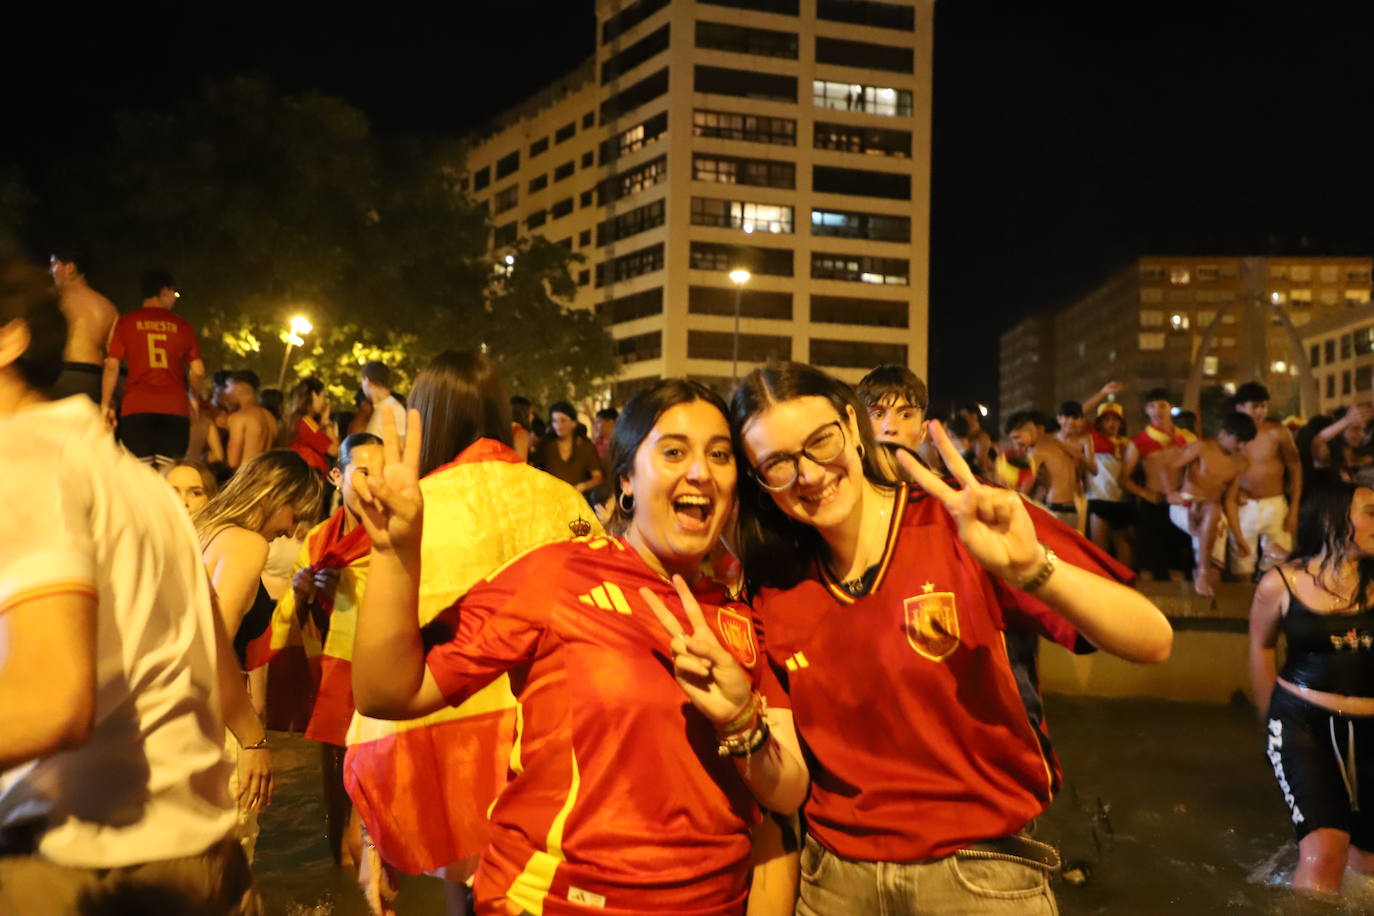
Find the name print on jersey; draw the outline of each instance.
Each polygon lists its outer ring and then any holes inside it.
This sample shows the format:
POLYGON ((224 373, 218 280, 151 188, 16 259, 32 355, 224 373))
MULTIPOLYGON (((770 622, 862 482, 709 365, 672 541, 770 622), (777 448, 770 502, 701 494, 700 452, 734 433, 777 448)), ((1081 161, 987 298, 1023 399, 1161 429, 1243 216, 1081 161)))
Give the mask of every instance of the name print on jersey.
POLYGON ((906 598, 904 602, 905 616, 905 632, 909 644, 918 654, 932 661, 941 662, 959 647, 959 623, 955 595, 951 592, 935 592, 933 583, 925 583, 922 587, 923 594, 906 598))

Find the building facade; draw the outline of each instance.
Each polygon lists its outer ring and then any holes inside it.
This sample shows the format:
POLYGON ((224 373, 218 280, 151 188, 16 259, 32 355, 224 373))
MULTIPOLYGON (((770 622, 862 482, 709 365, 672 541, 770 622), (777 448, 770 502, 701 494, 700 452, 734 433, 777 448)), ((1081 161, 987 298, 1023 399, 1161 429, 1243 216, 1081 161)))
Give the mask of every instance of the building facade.
POLYGON ((616 403, 660 377, 684 374, 721 388, 769 358, 809 361, 851 381, 881 363, 900 363, 926 373, 932 0, 597 0, 597 51, 580 69, 511 111, 469 145, 469 193, 491 213, 495 255, 522 237, 544 236, 587 258, 574 269, 579 288, 573 305, 598 311, 615 340, 623 371, 606 393, 616 403), (739 286, 729 276, 739 267, 751 275, 739 286))
POLYGON ((999 338, 1000 371, 998 417, 1003 423, 1017 412, 1031 409, 1050 410, 1055 404, 1055 368, 1053 360, 1055 318, 1051 315, 1037 315, 1024 319, 999 338))
MULTIPOLYGON (((1143 393, 1154 386, 1168 389, 1177 403, 1183 399, 1196 359, 1200 356, 1199 388, 1224 391, 1253 378, 1267 383, 1275 409, 1288 413, 1297 411, 1300 376, 1309 352, 1304 346, 1295 353, 1290 326, 1300 338, 1308 324, 1344 314, 1369 304, 1372 259, 1364 257, 1180 257, 1144 256, 1053 316, 1052 344, 1041 355, 1054 366, 1053 396, 1037 406, 1047 410, 1064 399, 1085 399, 1113 378, 1127 384, 1121 397, 1129 421, 1140 423, 1143 393)), ((1004 335, 1001 370, 1016 377, 1015 352, 1004 335)), ((1003 385, 1003 403, 1017 394, 1003 385)))
POLYGON ((1319 412, 1327 414, 1338 407, 1359 403, 1370 403, 1374 393, 1374 305, 1366 304, 1315 320, 1303 328, 1303 342, 1307 350, 1307 359, 1317 384, 1319 412))

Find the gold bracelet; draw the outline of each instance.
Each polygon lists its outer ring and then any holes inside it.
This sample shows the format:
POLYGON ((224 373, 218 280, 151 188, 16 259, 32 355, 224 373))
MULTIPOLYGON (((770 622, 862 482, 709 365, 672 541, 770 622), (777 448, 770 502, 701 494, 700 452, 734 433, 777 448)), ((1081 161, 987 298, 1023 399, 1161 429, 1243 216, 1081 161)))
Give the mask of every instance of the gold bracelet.
POLYGON ((1025 592, 1032 593, 1040 588, 1049 579, 1056 569, 1057 557, 1053 550, 1041 544, 1045 554, 1043 564, 1033 577, 1015 587, 1025 592))

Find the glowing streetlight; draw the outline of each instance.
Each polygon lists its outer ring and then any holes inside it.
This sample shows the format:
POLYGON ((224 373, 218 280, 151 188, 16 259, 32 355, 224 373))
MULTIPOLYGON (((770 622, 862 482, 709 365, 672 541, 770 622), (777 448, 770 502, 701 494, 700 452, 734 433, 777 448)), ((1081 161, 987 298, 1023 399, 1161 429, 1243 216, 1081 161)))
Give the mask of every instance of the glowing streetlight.
POLYGON ((296 347, 304 346, 304 335, 309 334, 313 329, 312 323, 302 315, 292 316, 289 322, 289 326, 281 332, 280 336, 286 346, 277 384, 278 389, 283 388, 292 350, 296 347))
POLYGON ((747 269, 737 268, 729 272, 729 278, 736 287, 736 291, 734 315, 734 330, 732 344, 732 378, 733 382, 738 382, 738 364, 740 329, 741 300, 743 287, 751 278, 751 274, 747 269))

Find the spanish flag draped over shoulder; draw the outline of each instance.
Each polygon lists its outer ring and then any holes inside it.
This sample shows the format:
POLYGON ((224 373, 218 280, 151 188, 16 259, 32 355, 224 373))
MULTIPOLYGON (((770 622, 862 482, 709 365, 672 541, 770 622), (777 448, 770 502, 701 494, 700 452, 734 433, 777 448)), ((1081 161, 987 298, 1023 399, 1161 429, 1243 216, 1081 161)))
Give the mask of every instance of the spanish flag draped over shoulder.
POLYGON ((270 649, 272 658, 301 646, 315 685, 315 696, 304 732, 306 738, 343 746, 354 709, 351 687, 351 663, 358 607, 366 584, 369 565, 370 539, 361 523, 344 533, 346 508, 340 507, 331 517, 308 532, 292 572, 306 568, 339 570, 339 580, 332 596, 323 595, 307 607, 299 607, 293 589, 289 589, 279 601, 270 628, 270 649))
MULTIPOLYGON (((428 872, 480 853, 488 838, 487 811, 506 782, 519 712, 507 676, 502 676, 465 702, 417 720, 393 722, 354 715, 347 739, 345 785, 382 860, 409 874, 428 872)), ((526 464, 512 449, 494 440, 482 439, 421 481, 426 521, 421 544, 420 625, 427 624, 478 582, 514 558, 542 544, 570 538, 579 519, 590 524, 590 534, 602 531, 585 499, 571 486, 526 464)))

